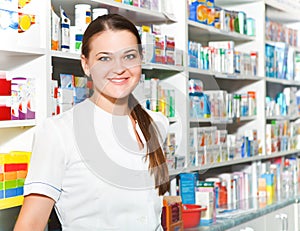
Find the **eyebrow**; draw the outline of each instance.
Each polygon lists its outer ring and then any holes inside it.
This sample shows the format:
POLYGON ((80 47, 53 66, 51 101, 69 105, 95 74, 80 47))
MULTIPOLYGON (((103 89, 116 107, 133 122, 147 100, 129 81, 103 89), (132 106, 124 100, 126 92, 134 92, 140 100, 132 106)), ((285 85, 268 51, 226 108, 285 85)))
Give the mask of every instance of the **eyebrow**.
MULTIPOLYGON (((101 54, 110 55, 114 54, 114 52, 110 52, 103 51, 96 53, 96 56, 101 54)), ((127 50, 124 52, 126 54, 132 52, 132 51, 137 52, 138 52, 138 50, 134 48, 127 50)))

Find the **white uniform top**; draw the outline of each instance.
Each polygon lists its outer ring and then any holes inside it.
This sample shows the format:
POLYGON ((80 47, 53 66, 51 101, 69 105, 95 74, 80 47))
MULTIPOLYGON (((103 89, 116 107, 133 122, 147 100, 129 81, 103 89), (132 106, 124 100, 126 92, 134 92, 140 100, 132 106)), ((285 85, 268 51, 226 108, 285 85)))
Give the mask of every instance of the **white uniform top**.
MULTIPOLYGON (((113 116, 103 110, 87 99, 70 110, 58 116, 46 119, 44 123, 37 126, 29 170, 24 187, 24 195, 35 193, 46 195, 56 201, 55 207, 64 231, 69 231, 130 230, 162 230, 161 223, 162 198, 154 187, 154 180, 148 172, 148 161, 144 160, 146 149, 139 150, 131 121, 128 116, 113 116), (90 148, 93 152, 92 157, 84 148, 90 148), (124 142, 118 138, 126 138, 124 142), (93 123, 88 122, 92 117, 93 123)), ((163 139, 167 136, 168 120, 160 113, 147 111, 156 123, 163 139)), ((146 147, 144 138, 137 124, 136 129, 146 147)))

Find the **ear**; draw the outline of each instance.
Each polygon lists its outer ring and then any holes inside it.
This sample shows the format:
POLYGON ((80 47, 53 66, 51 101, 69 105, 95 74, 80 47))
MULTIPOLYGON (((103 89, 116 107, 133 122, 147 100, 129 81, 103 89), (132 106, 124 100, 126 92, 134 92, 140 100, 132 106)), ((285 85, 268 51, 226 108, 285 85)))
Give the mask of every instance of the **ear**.
POLYGON ((87 58, 83 55, 81 55, 81 65, 83 70, 85 74, 85 75, 90 76, 90 72, 88 64, 88 62, 87 58))

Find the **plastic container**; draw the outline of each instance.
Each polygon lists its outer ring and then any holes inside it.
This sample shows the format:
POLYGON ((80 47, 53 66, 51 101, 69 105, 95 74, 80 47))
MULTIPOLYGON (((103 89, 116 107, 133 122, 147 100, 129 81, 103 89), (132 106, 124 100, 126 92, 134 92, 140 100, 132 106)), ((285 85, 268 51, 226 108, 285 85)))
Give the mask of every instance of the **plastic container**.
POLYGON ((85 30, 87 26, 88 26, 91 21, 91 5, 87 4, 78 4, 76 5, 75 6, 75 26, 79 27, 84 30, 85 30))
POLYGON ((201 212, 206 210, 206 207, 201 207, 200 205, 190 204, 185 204, 183 205, 182 216, 183 224, 184 228, 189 228, 198 226, 200 222, 201 218, 201 212))

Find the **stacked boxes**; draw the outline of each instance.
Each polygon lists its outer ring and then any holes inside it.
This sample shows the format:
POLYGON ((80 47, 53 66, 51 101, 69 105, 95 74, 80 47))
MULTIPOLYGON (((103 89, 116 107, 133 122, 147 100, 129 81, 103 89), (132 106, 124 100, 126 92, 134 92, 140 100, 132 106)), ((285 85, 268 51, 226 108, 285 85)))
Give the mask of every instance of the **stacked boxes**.
POLYGON ((215 0, 189 0, 189 6, 188 10, 189 20, 190 20, 211 26, 226 31, 235 32, 251 36, 255 36, 255 19, 248 17, 245 12, 239 11, 235 11, 224 9, 215 5, 215 0))
POLYGON ((183 230, 182 211, 182 206, 181 197, 179 196, 164 196, 163 199, 162 219, 162 226, 165 231, 183 230))
POLYGON ((0 71, 0 120, 18 120, 35 119, 35 79, 26 77, 11 77, 9 72, 5 71, 0 71))
POLYGON ((0 120, 10 120, 11 118, 11 107, 9 101, 10 103, 11 89, 11 81, 6 79, 6 73, 4 72, 0 72, 0 112, 0 120))
POLYGON ((79 103, 83 101, 91 95, 90 91, 92 88, 92 81, 85 77, 75 76, 74 74, 70 74, 60 73, 59 76, 59 80, 52 80, 51 85, 51 114, 56 115, 64 112, 71 109, 74 105, 79 103))
POLYGON ((23 188, 25 179, 27 175, 28 168, 30 157, 30 152, 13 151, 7 154, 0 154, 0 209, 10 207, 9 204, 12 203, 17 203, 21 204, 23 199, 22 194, 23 196, 23 188))

